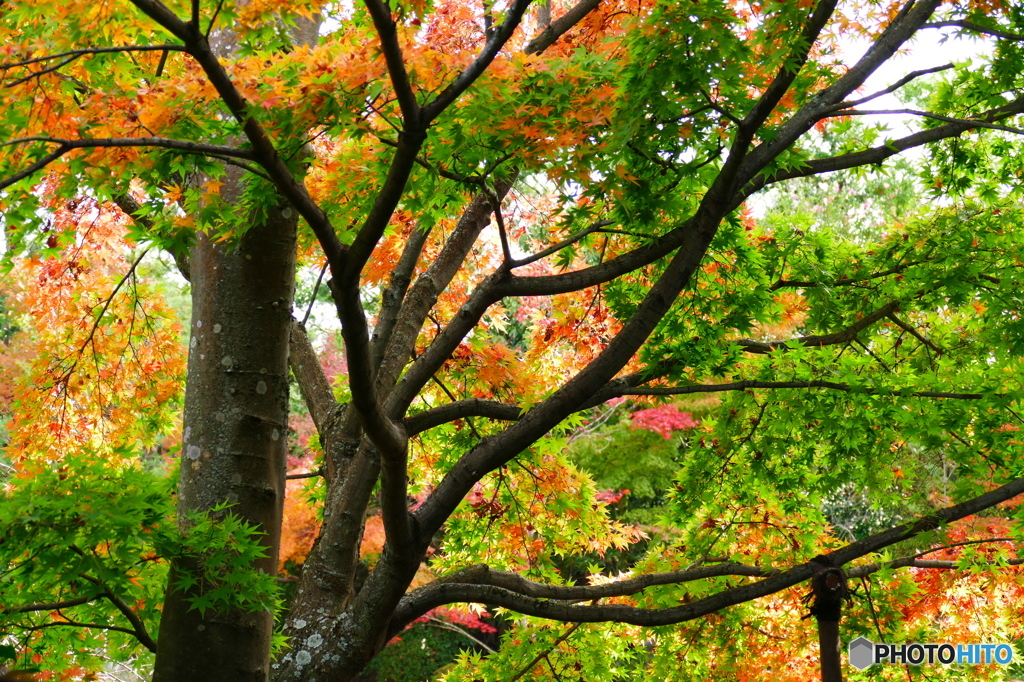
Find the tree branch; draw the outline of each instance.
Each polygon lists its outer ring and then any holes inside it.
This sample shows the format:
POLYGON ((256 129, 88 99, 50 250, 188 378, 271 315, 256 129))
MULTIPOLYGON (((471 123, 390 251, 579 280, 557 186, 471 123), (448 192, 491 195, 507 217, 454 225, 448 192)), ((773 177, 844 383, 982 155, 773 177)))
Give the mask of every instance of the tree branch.
POLYGON ((82 597, 58 602, 9 607, 0 609, 0 615, 9 615, 45 611, 53 611, 76 606, 92 602, 99 598, 98 596, 92 596, 90 597, 82 597))
POLYGON ((968 31, 1016 41, 1024 40, 1024 35, 1004 30, 997 27, 990 27, 964 20, 950 20, 948 21, 936 22, 924 24, 921 28, 926 29, 934 29, 952 27, 958 27, 968 31))
POLYGON ((737 123, 737 130, 722 168, 701 201, 701 206, 718 207, 725 205, 734 193, 737 182, 742 185, 741 170, 747 163, 748 154, 755 135, 787 92, 807 60, 817 38, 836 8, 838 0, 819 0, 797 38, 793 42, 793 47, 786 57, 780 70, 745 117, 737 123))
POLYGON ((111 47, 99 48, 86 48, 62 52, 0 65, 0 71, 5 71, 15 68, 59 59, 63 60, 57 64, 46 67, 38 71, 32 71, 26 76, 7 82, 3 82, 3 87, 14 87, 28 81, 49 73, 55 72, 85 55, 131 52, 163 51, 165 60, 168 51, 187 51, 184 45, 168 45, 111 47))
POLYGON ((424 587, 409 593, 409 601, 417 601, 419 591, 428 592, 431 587, 442 584, 468 584, 500 587, 531 598, 578 602, 613 597, 628 596, 642 592, 650 587, 677 584, 716 577, 728 576, 766 577, 780 572, 776 569, 731 562, 722 562, 680 570, 642 575, 632 578, 594 585, 580 585, 572 586, 545 584, 528 579, 515 572, 494 570, 483 564, 474 565, 442 577, 424 587))
POLYGON ((133 276, 141 262, 151 249, 147 248, 140 253, 130 265, 129 269, 119 280, 110 294, 105 300, 99 313, 95 318, 91 328, 85 339, 77 350, 78 354, 81 355, 92 341, 97 330, 112 302, 124 284, 133 276))
MULTIPOLYGON (((514 404, 473 398, 453 402, 423 411, 408 417, 404 421, 408 434, 419 433, 456 419, 476 416, 507 421, 517 421, 525 412, 525 408, 514 404)), ((608 382, 604 387, 595 392, 591 398, 580 405, 577 411, 593 408, 613 398, 629 394, 630 389, 642 383, 661 377, 668 373, 669 368, 663 364, 657 367, 621 376, 608 382)))
MULTIPOLYGON (((809 57, 811 51, 821 32, 834 12, 837 5, 837 0, 820 0, 799 34, 791 40, 792 50, 785 58, 779 71, 758 100, 745 117, 739 122, 740 134, 752 139, 754 134, 764 123, 789 89, 809 57)), ((744 148, 740 153, 746 153, 744 148)))
MULTIPOLYGON (((490 198, 481 191, 469 203, 437 258, 417 280, 404 300, 382 360, 379 384, 392 387, 415 347, 415 343, 423 324, 441 292, 445 290, 464 262, 481 232, 490 220, 490 198)), ((416 394, 441 365, 431 368, 430 363, 441 357, 442 364, 451 350, 442 356, 436 340, 428 347, 429 361, 415 361, 409 372, 414 372, 411 378, 408 371, 400 383, 400 387, 390 393, 385 408, 392 418, 401 418, 416 394)), ((511 177, 497 182, 494 188, 499 200, 505 197, 517 177, 515 172, 511 177)), ((474 320, 465 328, 464 335, 474 324, 474 320)), ((457 331, 452 331, 445 339, 453 338, 457 331)), ((488 288, 480 284, 478 291, 488 288)), ((476 296, 486 296, 487 292, 476 296)))
POLYGON ((889 319, 899 327, 916 338, 920 342, 924 345, 930 348, 937 353, 942 354, 944 350, 925 337, 912 326, 904 322, 893 313, 890 312, 889 319))
POLYGON ((398 262, 390 275, 389 283, 381 297, 381 311, 374 329, 371 354, 373 366, 377 367, 381 365, 387 345, 391 338, 416 267, 430 233, 430 229, 423 229, 414 225, 412 233, 406 242, 398 262))
POLYGON ((0 72, 23 66, 69 57, 76 57, 94 54, 101 54, 131 52, 160 51, 188 51, 185 45, 163 44, 161 45, 129 46, 86 48, 78 49, 31 58, 16 62, 0 64, 0 72))
POLYGON ((761 342, 749 339, 738 339, 733 342, 742 347, 745 352, 763 354, 788 346, 823 346, 847 343, 855 338, 863 330, 872 324, 888 316, 899 308, 900 301, 892 301, 867 315, 845 329, 828 334, 820 335, 811 335, 790 339, 766 342, 761 342))
MULTIPOLYGON (((124 629, 111 626, 97 626, 105 629, 118 630, 134 635, 138 641, 150 651, 156 653, 156 642, 149 634, 144 624, 137 614, 101 580, 82 573, 81 577, 100 588, 103 592, 101 596, 111 602, 132 625, 132 630, 124 629)), ((72 549, 82 556, 86 556, 88 554, 73 545, 72 549)), ((82 627, 91 627, 86 625, 82 627)))
POLYGON ((381 49, 385 59, 391 83, 400 107, 406 127, 421 128, 421 109, 417 102, 410 83, 398 39, 396 24, 392 17, 392 9, 382 0, 363 0, 372 20, 380 42, 381 49))
MULTIPOLYGON (((117 626, 107 625, 96 623, 84 623, 69 620, 53 621, 37 625, 25 626, 15 625, 24 631, 34 631, 54 627, 66 626, 120 632, 131 635, 137 636, 137 633, 128 628, 117 626)), ((149 650, 155 653, 155 648, 149 650)))
POLYGON ((0 143, 0 147, 37 142, 57 144, 57 148, 31 164, 19 172, 0 180, 0 191, 22 179, 30 176, 66 154, 76 149, 99 148, 152 147, 177 150, 192 154, 215 156, 231 159, 254 159, 250 151, 227 146, 206 144, 176 139, 156 137, 124 138, 102 138, 73 140, 42 136, 33 136, 14 139, 0 143))
POLYGON ((122 614, 132 625, 132 633, 146 649, 153 653, 156 653, 157 647, 156 641, 150 636, 143 622, 139 617, 126 603, 107 588, 106 589, 106 597, 122 614))
POLYGON ((1001 394, 929 391, 921 391, 853 386, 845 383, 820 380, 790 381, 774 381, 745 380, 737 382, 670 387, 635 388, 621 391, 619 395, 682 395, 739 391, 754 389, 799 389, 820 388, 868 395, 955 399, 966 400, 979 400, 989 397, 997 397, 1001 394))
MULTIPOLYGON (((780 381, 747 380, 718 384, 699 384, 683 386, 633 387, 626 382, 612 381, 590 401, 581 406, 579 410, 589 409, 610 399, 618 397, 643 395, 668 396, 744 391, 754 389, 809 389, 818 388, 869 395, 968 400, 980 400, 989 397, 999 397, 1003 394, 876 388, 822 380, 780 381)), ((456 420, 472 417, 480 417, 504 421, 518 421, 524 413, 524 408, 516 404, 472 398, 452 402, 414 414, 403 421, 410 436, 456 420)))
POLYGON ((338 465, 331 446, 334 440, 334 431, 341 424, 344 414, 344 408, 335 398, 329 382, 311 344, 305 328, 293 319, 290 332, 289 353, 289 363, 318 433, 327 457, 328 480, 333 480, 338 465))
POLYGON ((548 24, 546 28, 529 42, 524 50, 526 55, 540 54, 553 44, 588 14, 599 6, 601 0, 581 0, 557 20, 548 24))
POLYGON ((513 260, 511 263, 511 269, 522 267, 543 259, 579 241, 590 234, 603 231, 601 228, 606 227, 614 223, 610 220, 601 220, 595 222, 583 229, 571 235, 564 240, 537 253, 519 260, 513 260))
POLYGON ((990 126, 986 124, 1024 112, 1024 97, 1020 97, 1003 106, 990 110, 973 119, 952 122, 905 136, 876 147, 837 156, 810 160, 800 166, 754 177, 738 192, 731 205, 736 208, 751 195, 769 185, 793 178, 823 174, 860 166, 881 164, 889 158, 909 149, 960 135, 971 130, 990 126))
POLYGON ((348 377, 351 394, 351 403, 359 415, 364 431, 381 454, 381 495, 382 513, 389 543, 398 543, 394 546, 406 552, 410 547, 408 515, 406 511, 408 437, 403 427, 390 419, 384 411, 377 388, 376 373, 371 363, 371 349, 366 318, 361 304, 358 283, 345 288, 333 279, 329 283, 341 322, 349 373, 348 377))
POLYGON ((858 88, 911 37, 931 16, 943 0, 908 0, 894 19, 873 43, 862 58, 842 76, 831 85, 821 91, 789 118, 783 125, 773 132, 773 139, 760 145, 747 156, 737 176, 739 186, 745 186, 774 159, 787 149, 838 103, 858 88))
POLYGON ((780 279, 773 283, 769 289, 771 291, 776 291, 783 288, 813 288, 825 286, 830 287, 851 286, 864 282, 882 278, 894 274, 898 274, 914 266, 932 262, 936 258, 926 258, 921 260, 906 262, 888 269, 860 277, 851 278, 845 277, 829 282, 824 282, 813 280, 788 280, 780 279))
POLYGON ((847 109, 873 100, 890 93, 894 92, 915 79, 922 76, 940 72, 954 68, 954 64, 950 63, 945 65, 913 71, 904 76, 888 87, 864 97, 858 99, 837 103, 833 108, 834 110, 847 109))
POLYGON ((289 474, 285 476, 286 480, 295 480, 321 477, 325 474, 322 469, 317 469, 319 470, 304 473, 296 474, 289 474))
MULTIPOLYGON (((113 196, 112 200, 120 209, 124 213, 140 226, 151 232, 155 231, 155 225, 152 219, 147 216, 138 215, 142 207, 128 192, 113 196)), ((191 281, 190 262, 190 256, 187 248, 173 251, 165 247, 165 250, 169 251, 180 273, 187 281, 191 281)))
MULTIPOLYGON (((594 393, 605 386, 643 344, 699 266, 717 230, 723 216, 712 203, 703 204, 694 220, 694 229, 686 234, 686 241, 676 254, 635 311, 599 355, 577 374, 536 407, 500 434, 481 441, 455 464, 415 513, 425 540, 433 536, 476 482, 490 471, 506 463, 590 399, 594 393)), ((416 370, 415 363, 406 377, 416 370)))
POLYGON ((405 418, 404 423, 407 431, 411 436, 455 420, 471 417, 481 417, 506 421, 516 421, 522 414, 522 408, 513 404, 473 398, 448 403, 437 407, 426 410, 405 418))
POLYGON ((372 368, 369 362, 369 344, 366 320, 359 300, 358 287, 359 274, 388 222, 403 192, 417 152, 425 137, 425 131, 417 130, 403 135, 387 176, 362 227, 349 248, 342 245, 325 213, 310 197, 305 187, 290 171, 263 128, 253 116, 251 108, 236 87, 197 26, 184 23, 157 0, 131 0, 136 6, 184 42, 231 113, 238 120, 258 162, 265 168, 278 190, 305 218, 316 235, 336 279, 331 288, 343 327, 354 405, 362 420, 367 433, 377 446, 384 462, 382 499, 386 509, 385 520, 389 533, 403 548, 402 538, 408 535, 407 513, 397 516, 393 513, 399 497, 404 511, 406 438, 398 426, 385 417, 375 390, 372 368))
MULTIPOLYGON (((610 597, 617 585, 626 585, 622 594, 634 594, 645 576, 601 586, 553 586, 534 583, 514 574, 497 576, 485 566, 472 567, 450 577, 441 579, 408 594, 401 601, 390 628, 392 632, 429 610, 445 604, 466 602, 506 608, 528 615, 566 622, 618 622, 646 626, 669 625, 696 619, 734 605, 773 594, 807 580, 820 570, 823 564, 843 566, 859 558, 992 507, 1024 492, 1024 478, 1018 478, 992 491, 848 544, 826 555, 785 570, 766 569, 733 564, 724 565, 745 575, 761 574, 765 579, 731 588, 687 604, 661 609, 647 609, 615 604, 607 605, 579 605, 571 603, 579 595, 595 589, 610 597), (485 579, 488 583, 464 582, 464 575, 476 580, 485 579)), ((926 568, 948 568, 947 563, 922 560, 914 556, 888 563, 850 568, 850 575, 865 575, 891 563, 901 567, 919 565, 926 568)), ((655 574, 654 581, 666 579, 674 574, 655 574)), ((703 567, 712 570, 719 567, 703 567)))
POLYGON ((981 121, 973 119, 966 119, 951 117, 920 110, 904 109, 864 110, 849 109, 836 112, 827 116, 850 116, 899 115, 916 116, 951 123, 965 123, 972 124, 976 128, 983 128, 1003 131, 1019 135, 1024 135, 1024 129, 981 121))
MULTIPOLYGON (((855 578, 867 576, 884 568, 891 569, 906 568, 906 567, 927 569, 950 570, 956 570, 962 566, 961 562, 942 560, 927 560, 910 557, 880 564, 875 563, 853 567, 845 572, 848 577, 855 578)), ((1024 559, 1008 559, 1002 562, 987 562, 983 564, 971 564, 975 566, 981 565, 996 569, 1008 566, 1018 566, 1024 564, 1024 559)))
POLYGON ((244 134, 251 145, 253 157, 266 171, 270 179, 285 198, 307 221, 332 265, 332 272, 342 272, 344 249, 326 214, 310 197, 304 185, 289 170, 264 129, 252 115, 253 109, 241 94, 212 50, 208 38, 201 33, 199 26, 185 23, 158 0, 130 0, 135 6, 184 43, 188 51, 197 61, 233 117, 241 124, 244 134))
POLYGON ((456 315, 411 366, 389 398, 388 413, 402 416, 418 392, 442 365, 462 340, 479 321, 490 305, 505 297, 516 296, 543 296, 581 290, 607 282, 622 275, 650 264, 679 248, 688 237, 693 238, 697 219, 693 217, 681 222, 679 226, 650 243, 597 265, 571 272, 555 275, 520 277, 499 270, 482 281, 456 315))
POLYGON ((489 198, 499 233, 499 239, 503 256, 503 261, 500 267, 506 270, 511 269, 514 262, 511 252, 503 215, 501 205, 501 199, 499 198, 495 189, 485 184, 484 189, 489 198))
POLYGON ((496 29, 491 31, 482 53, 450 84, 432 101, 422 108, 422 125, 428 125, 460 96, 487 68, 511 36, 532 0, 514 0, 507 11, 503 23, 496 29))
POLYGON ((516 682, 529 672, 542 660, 546 659, 549 653, 555 649, 563 642, 571 636, 581 625, 581 623, 576 623, 552 642, 545 650, 538 654, 529 662, 524 666, 513 676, 509 680, 509 682, 516 682))

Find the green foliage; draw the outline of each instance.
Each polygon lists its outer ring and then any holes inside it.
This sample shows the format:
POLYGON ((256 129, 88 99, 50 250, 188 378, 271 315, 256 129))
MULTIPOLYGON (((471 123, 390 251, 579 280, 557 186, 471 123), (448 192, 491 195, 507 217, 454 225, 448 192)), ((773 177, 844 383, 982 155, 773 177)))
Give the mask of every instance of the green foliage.
POLYGON ((133 610, 152 637, 156 634, 167 570, 164 558, 177 544, 172 522, 168 479, 154 476, 133 465, 114 467, 104 460, 68 457, 61 465, 32 467, 8 483, 0 498, 0 629, 16 640, 20 664, 38 657, 36 665, 54 673, 103 655, 122 662, 140 654, 140 642, 118 604, 133 610), (73 623, 95 623, 101 627, 85 628, 73 623))
POLYGON ((465 649, 476 650, 468 638, 450 630, 421 624, 417 624, 403 632, 383 650, 381 654, 372 661, 359 678, 396 682, 421 682, 425 680, 437 679, 443 668, 456 660, 465 649))
POLYGON ((169 558, 191 558, 194 571, 179 572, 179 586, 195 590, 191 602, 199 610, 236 606, 275 610, 277 589, 273 576, 251 571, 252 560, 265 554, 258 533, 222 507, 207 515, 194 516, 188 533, 182 537, 175 528, 169 477, 155 475, 134 464, 114 466, 100 458, 69 456, 58 465, 25 465, 0 494, 0 629, 17 641, 18 663, 34 660, 41 669, 55 672, 93 663, 98 664, 104 657, 144 666, 149 655, 144 649, 145 637, 156 638, 169 558), (126 616, 133 611, 137 624, 126 616))
MULTIPOLYGON (((875 239, 913 216, 920 208, 920 191, 914 178, 915 170, 908 161, 900 159, 889 165, 794 180, 771 192, 771 205, 761 224, 768 230, 829 232, 841 239, 868 241, 875 239)), ((827 155, 848 152, 835 140, 827 139, 829 148, 822 152, 827 155)), ((867 133, 862 126, 849 130, 862 144, 867 133)))
POLYGON ((449 682, 470 678, 478 679, 482 682, 500 682, 512 679, 559 679, 609 680, 630 679, 629 673, 637 671, 638 648, 642 648, 642 642, 620 634, 620 627, 599 624, 591 625, 556 624, 531 618, 518 619, 516 628, 505 636, 500 651, 483 659, 479 653, 469 651, 462 654, 456 664, 440 679, 449 682))
POLYGON ((178 554, 190 568, 177 571, 178 588, 189 593, 188 600, 192 608, 204 613, 209 608, 215 610, 239 607, 252 611, 268 610, 274 613, 280 605, 277 603, 278 589, 273 575, 253 570, 254 561, 266 556, 267 548, 260 543, 261 532, 230 511, 231 503, 222 503, 206 513, 191 515, 178 554))
MULTIPOLYGON (((650 430, 635 428, 629 417, 628 407, 634 407, 626 402, 604 410, 606 414, 595 414, 596 426, 583 429, 571 442, 568 455, 574 463, 593 477, 598 489, 614 493, 629 490, 613 508, 616 517, 628 522, 651 526, 659 519, 661 505, 665 502, 667 493, 672 487, 688 446, 689 432, 676 432, 669 440, 650 430)), ((685 409, 696 413, 707 412, 707 406, 685 405, 685 409)))

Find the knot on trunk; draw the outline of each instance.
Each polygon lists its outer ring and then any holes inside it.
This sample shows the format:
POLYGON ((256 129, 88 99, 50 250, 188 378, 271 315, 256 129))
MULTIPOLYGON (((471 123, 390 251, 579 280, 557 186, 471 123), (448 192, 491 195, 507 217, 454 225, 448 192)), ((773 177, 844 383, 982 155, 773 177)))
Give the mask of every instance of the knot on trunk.
POLYGON ((843 602, 851 599, 846 576, 841 568, 833 566, 821 570, 812 577, 811 584, 811 591, 803 599, 804 603, 809 605, 809 612, 804 618, 812 616, 819 621, 839 623, 843 602))

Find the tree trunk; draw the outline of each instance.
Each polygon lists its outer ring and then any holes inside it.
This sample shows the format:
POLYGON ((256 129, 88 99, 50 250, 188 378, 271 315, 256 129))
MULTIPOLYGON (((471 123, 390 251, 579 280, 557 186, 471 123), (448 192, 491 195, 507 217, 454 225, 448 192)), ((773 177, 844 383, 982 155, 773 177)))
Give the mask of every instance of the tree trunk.
MULTIPOLYGON (((238 243, 217 244, 201 234, 192 254, 191 272, 193 305, 178 502, 179 525, 187 532, 191 514, 204 513, 226 501, 232 505, 229 511, 262 530, 266 554, 255 567, 265 573, 276 574, 285 478, 288 395, 288 349, 295 267, 296 220, 290 209, 271 209, 264 224, 252 226, 238 243)), ((266 681, 274 615, 267 611, 253 613, 241 608, 201 612, 189 609, 188 594, 176 588, 176 575, 195 561, 186 559, 173 565, 159 635, 154 681, 163 682, 187 680, 266 681)))
POLYGON ((849 590, 844 572, 825 557, 816 557, 813 561, 829 566, 812 577, 812 591, 807 598, 812 601, 810 612, 816 619, 819 638, 820 670, 822 682, 842 682, 841 645, 839 625, 841 619, 843 602, 849 598, 849 590))
POLYGON ((302 619, 297 626, 291 618, 291 647, 287 654, 273 665, 272 679, 278 682, 301 680, 305 682, 347 682, 354 679, 387 643, 388 627, 395 609, 415 574, 419 564, 418 559, 394 557, 386 547, 373 572, 350 606, 340 616, 324 611, 321 615, 310 620, 302 619))
POLYGON ((840 643, 839 625, 838 621, 831 621, 819 618, 818 623, 821 682, 843 682, 840 643))

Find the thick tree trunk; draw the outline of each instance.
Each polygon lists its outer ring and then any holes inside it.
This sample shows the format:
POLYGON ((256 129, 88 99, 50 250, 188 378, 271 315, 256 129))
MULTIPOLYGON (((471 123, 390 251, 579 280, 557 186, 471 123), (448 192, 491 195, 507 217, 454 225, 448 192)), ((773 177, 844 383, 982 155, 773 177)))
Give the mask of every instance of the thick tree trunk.
POLYGON ((291 649, 281 660, 273 665, 272 679, 278 682, 301 680, 305 682, 346 682, 355 679, 365 667, 385 646, 392 614, 414 576, 420 560, 409 558, 396 558, 386 548, 367 582, 352 603, 343 613, 335 615, 324 609, 310 620, 301 619, 297 625, 291 618, 291 649))
MULTIPOLYGON (((190 514, 205 512, 226 501, 232 505, 229 511, 262 530, 267 556, 256 564, 259 571, 276 573, 285 477, 288 392, 288 349, 295 266, 295 218, 290 209, 273 209, 263 225, 254 226, 235 244, 217 244, 201 235, 193 251, 191 269, 193 308, 178 503, 179 522, 187 532, 190 514)), ((189 567, 186 562, 173 566, 160 629, 154 681, 163 682, 193 680, 262 682, 267 679, 274 614, 235 609, 201 612, 189 609, 188 595, 175 587, 176 572, 189 567)))

